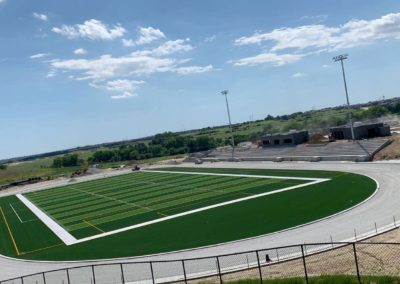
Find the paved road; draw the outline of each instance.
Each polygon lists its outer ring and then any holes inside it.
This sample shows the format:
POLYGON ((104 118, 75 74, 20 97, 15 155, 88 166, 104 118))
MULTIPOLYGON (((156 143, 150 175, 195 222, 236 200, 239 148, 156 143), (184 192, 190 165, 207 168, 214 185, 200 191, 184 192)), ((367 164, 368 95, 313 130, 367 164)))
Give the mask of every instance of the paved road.
MULTIPOLYGON (((290 163, 252 162, 228 163, 201 164, 202 167, 236 167, 259 168, 294 169, 337 170, 364 174, 376 179, 380 185, 380 189, 370 200, 351 210, 330 218, 325 219, 308 225, 285 231, 240 241, 204 248, 144 257, 138 257, 124 260, 136 261, 159 260, 189 258, 222 254, 302 243, 323 242, 329 242, 332 235, 333 241, 341 241, 354 237, 355 229, 357 234, 374 231, 376 222, 378 228, 393 222, 393 215, 400 222, 400 163, 352 163, 346 162, 290 163)), ((89 263, 77 262, 72 263, 62 262, 33 262, 16 260, 0 257, 0 280, 6 279, 23 275, 55 269, 83 265, 89 263)), ((33 187, 37 189, 39 185, 33 187)), ((14 194, 18 190, 13 190, 14 194)))

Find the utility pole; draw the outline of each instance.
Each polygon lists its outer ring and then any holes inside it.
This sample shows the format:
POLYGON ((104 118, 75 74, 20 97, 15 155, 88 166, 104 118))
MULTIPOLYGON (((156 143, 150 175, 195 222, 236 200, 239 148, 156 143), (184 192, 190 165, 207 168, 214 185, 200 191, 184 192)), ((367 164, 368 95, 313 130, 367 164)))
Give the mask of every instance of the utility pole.
POLYGON ((343 61, 344 60, 348 58, 348 56, 347 54, 343 54, 341 55, 340 55, 333 57, 334 62, 338 62, 339 61, 341 62, 342 72, 344 84, 345 91, 347 103, 348 116, 349 118, 351 130, 351 134, 353 142, 355 141, 355 139, 353 123, 352 115, 350 105, 348 93, 346 80, 343 61))
POLYGON ((229 125, 231 132, 231 136, 232 150, 232 155, 231 153, 232 162, 234 159, 234 138, 233 129, 231 124, 231 120, 229 107, 228 100, 228 90, 225 90, 221 91, 221 94, 225 96, 226 102, 227 111, 228 115, 229 125))

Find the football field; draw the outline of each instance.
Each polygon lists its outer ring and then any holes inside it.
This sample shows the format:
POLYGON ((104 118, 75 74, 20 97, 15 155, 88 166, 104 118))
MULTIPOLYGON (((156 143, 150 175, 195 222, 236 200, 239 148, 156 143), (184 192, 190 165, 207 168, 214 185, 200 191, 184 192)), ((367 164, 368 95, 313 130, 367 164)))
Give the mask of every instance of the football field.
MULTIPOLYGON (((74 237, 80 241, 94 239, 89 237, 96 235, 104 236, 104 233, 116 231, 125 228, 133 229, 142 226, 170 219, 170 216, 179 217, 202 210, 206 210, 229 203, 243 201, 253 198, 263 196, 267 193, 274 193, 285 188, 292 189, 297 188, 301 185, 324 181, 328 179, 322 179, 287 177, 272 177, 268 176, 188 172, 166 171, 147 171, 101 180, 95 182, 72 185, 59 188, 34 192, 23 195, 30 201, 25 204, 29 207, 34 206, 59 224, 74 237)), ((19 196, 24 203, 25 199, 19 196)), ((50 230, 53 225, 49 224, 50 230)))
POLYGON ((19 257, 64 259, 110 257, 135 255, 194 247, 260 235, 298 225, 315 220, 345 209, 363 200, 373 193, 376 187, 373 181, 366 177, 349 173, 312 171, 187 168, 161 168, 154 170, 142 171, 54 188, 20 194, 0 199, 0 233, 3 239, 0 245, 1 253, 19 257), (222 231, 215 231, 219 227, 222 231))

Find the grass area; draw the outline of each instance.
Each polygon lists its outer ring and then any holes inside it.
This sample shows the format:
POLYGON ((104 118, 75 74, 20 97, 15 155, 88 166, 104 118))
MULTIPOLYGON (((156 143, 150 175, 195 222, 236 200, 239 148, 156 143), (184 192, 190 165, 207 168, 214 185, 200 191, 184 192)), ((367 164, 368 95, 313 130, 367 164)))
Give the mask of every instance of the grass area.
POLYGON ((106 232, 187 211, 227 201, 304 183, 308 181, 295 180, 217 176, 142 172, 134 173, 106 179, 25 194, 28 199, 77 238, 82 238, 106 232))
MULTIPOLYGON (((25 179, 33 177, 54 178, 60 175, 65 175, 70 176, 72 173, 81 168, 81 166, 61 168, 56 168, 52 167, 53 161, 57 156, 50 158, 43 158, 31 161, 9 164, 6 170, 0 170, 0 185, 7 184, 11 182, 25 179)), ((160 162, 160 161, 184 157, 180 155, 175 155, 173 156, 169 156, 133 161, 125 161, 105 163, 100 163, 98 168, 105 169, 115 167, 119 167, 120 165, 133 164, 150 164, 160 162)), ((81 151, 77 152, 79 159, 83 159, 85 160, 92 155, 93 151, 81 151)))
MULTIPOLYGON (((322 275, 324 276, 309 277, 309 284, 358 284, 359 282, 357 276, 341 275, 322 275)), ((367 284, 400 284, 400 277, 396 276, 362 276, 362 283, 367 284)), ((265 284, 305 284, 305 278, 288 278, 286 279, 264 279, 263 282, 265 284)), ((235 284, 260 284, 260 279, 248 279, 247 280, 231 281, 224 281, 224 283, 235 284)))
MULTIPOLYGON (((330 178, 329 181, 271 195, 265 196, 196 213, 85 242, 67 246, 63 245, 46 226, 39 221, 24 222, 18 219, 27 220, 31 218, 29 210, 14 196, 0 198, 0 206, 4 214, 0 220, 0 253, 5 255, 32 259, 75 260, 134 256, 203 246, 256 236, 281 230, 322 218, 351 207, 369 197, 376 189, 376 183, 369 178, 361 175, 349 173, 322 171, 227 169, 195 169, 198 171, 251 174, 257 175, 309 177, 318 178, 330 178), (16 215, 10 204, 14 207, 20 217, 16 215)), ((288 185, 280 185, 276 181, 286 182, 285 178, 274 180, 267 179, 261 182, 254 178, 253 185, 246 179, 232 179, 219 177, 183 175, 168 176, 172 174, 140 173, 133 173, 122 176, 77 184, 72 187, 86 188, 85 191, 100 193, 109 197, 120 196, 141 204, 146 204, 146 200, 152 200, 156 206, 166 206, 162 212, 168 208, 173 210, 178 203, 185 206, 183 210, 196 207, 195 203, 184 199, 185 194, 194 199, 199 198, 203 205, 212 201, 205 198, 212 197, 200 189, 213 185, 215 190, 232 190, 232 194, 262 192, 288 185), (135 197, 134 191, 140 188, 140 194, 135 197), (146 197, 140 200, 137 196, 146 197)), ((100 198, 91 198, 68 186, 27 195, 60 221, 69 218, 75 218, 64 224, 70 226, 78 224, 84 214, 102 214, 109 215, 107 208, 115 215, 114 206, 100 198), (80 200, 86 206, 79 208, 80 200), (107 204, 111 206, 95 208, 107 204), (83 212, 75 210, 87 210, 83 212), (55 214, 67 214, 62 216, 55 214)), ((103 230, 107 230, 155 217, 144 212, 143 214, 122 218, 99 224, 103 230)), ((211 196, 225 200, 232 198, 212 191, 211 196)), ((172 168, 181 171, 189 171, 194 170, 189 168, 172 168)), ((92 234, 87 232, 83 236, 92 234)))
POLYGON ((36 160, 18 163, 9 164, 6 170, 0 170, 0 185, 9 183, 9 182, 26 179, 32 177, 41 177, 45 178, 50 177, 55 177, 61 174, 70 174, 81 167, 57 168, 52 168, 53 158, 45 158, 36 160))

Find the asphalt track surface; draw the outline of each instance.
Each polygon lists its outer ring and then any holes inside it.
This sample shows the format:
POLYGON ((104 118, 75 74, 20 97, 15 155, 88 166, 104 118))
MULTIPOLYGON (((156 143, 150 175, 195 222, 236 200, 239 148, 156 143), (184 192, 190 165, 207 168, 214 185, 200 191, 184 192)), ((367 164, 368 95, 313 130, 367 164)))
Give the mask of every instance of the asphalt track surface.
MULTIPOLYGON (((209 256, 296 244, 322 242, 330 242, 332 237, 333 241, 341 241, 354 239, 355 233, 359 235, 363 233, 375 231, 375 222, 378 228, 386 225, 393 224, 393 216, 400 222, 400 162, 386 163, 381 162, 367 163, 333 162, 322 162, 314 163, 302 162, 292 163, 252 162, 239 162, 235 163, 219 162, 217 163, 207 163, 197 167, 216 167, 220 168, 229 167, 286 169, 335 170, 364 174, 377 180, 379 184, 379 189, 374 196, 364 203, 350 210, 334 216, 306 225, 280 232, 243 240, 208 247, 149 256, 128 258, 124 259, 93 262, 41 262, 17 260, 4 257, 0 257, 0 280, 57 269, 92 264, 132 261, 164 260, 183 259, 209 256)), ((43 188, 47 185, 32 185, 32 186, 0 193, 1 196, 43 188)), ((83 179, 91 179, 103 177, 104 173, 96 176, 87 177, 83 179)), ((59 186, 68 181, 59 181, 59 186)), ((195 166, 192 164, 183 164, 182 166, 195 166)), ((108 173, 113 176, 118 173, 108 173)))

